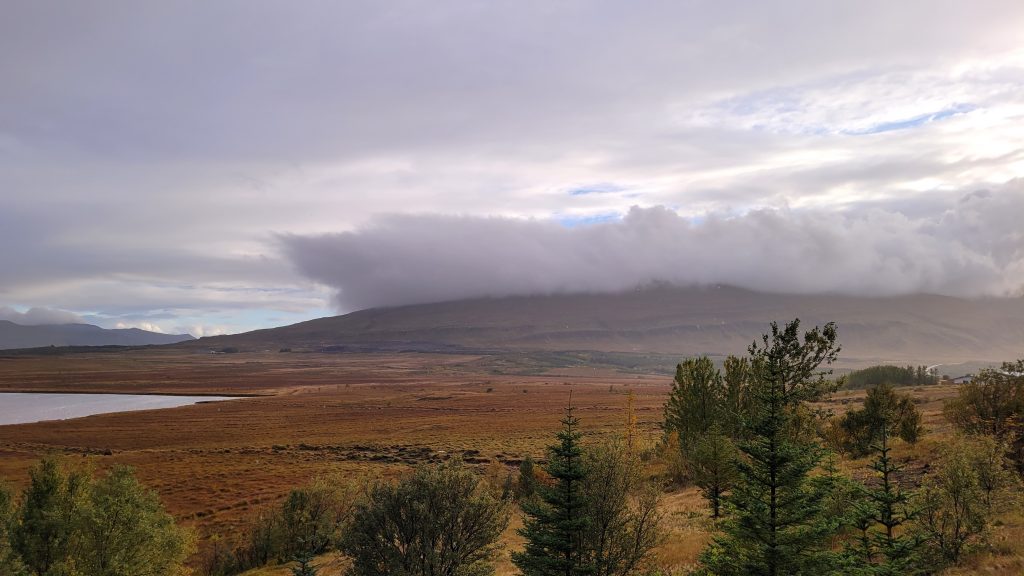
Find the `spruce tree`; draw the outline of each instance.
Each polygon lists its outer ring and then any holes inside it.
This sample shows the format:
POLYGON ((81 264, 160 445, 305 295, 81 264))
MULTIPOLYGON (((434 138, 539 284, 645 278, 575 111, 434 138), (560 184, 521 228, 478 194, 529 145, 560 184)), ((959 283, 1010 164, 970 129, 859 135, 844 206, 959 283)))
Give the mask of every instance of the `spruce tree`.
POLYGON ((916 516, 911 505, 911 496, 902 489, 897 475, 903 467, 895 462, 890 453, 887 425, 883 423, 879 432, 878 442, 872 445, 875 457, 870 466, 876 474, 877 486, 861 488, 861 501, 856 505, 857 525, 861 532, 860 545, 855 554, 856 560, 853 572, 867 576, 884 576, 913 575, 922 573, 921 559, 917 553, 922 541, 917 535, 902 533, 901 529, 916 516))
POLYGON ((548 461, 544 469, 554 480, 554 486, 537 486, 539 499, 525 499, 521 506, 526 516, 524 526, 518 533, 526 539, 524 551, 513 553, 512 560, 525 576, 581 576, 593 573, 593 568, 584 552, 583 534, 588 521, 585 515, 585 498, 583 492, 584 471, 581 448, 579 444, 578 419, 573 416, 571 402, 561 422, 563 427, 557 436, 558 442, 548 448, 548 461))
POLYGON ((707 355, 695 358, 689 358, 677 366, 676 373, 671 392, 664 408, 664 428, 667 433, 674 431, 678 433, 681 446, 686 452, 720 419, 725 392, 721 373, 707 355))
POLYGON ((721 431, 720 426, 716 425, 697 441, 690 456, 690 473, 695 484, 700 487, 711 508, 713 518, 719 518, 722 512, 721 507, 723 498, 736 481, 736 449, 734 443, 721 431))
POLYGON ((803 404, 822 398, 832 388, 825 377, 829 372, 818 369, 831 363, 837 358, 836 331, 834 323, 806 332, 801 342, 798 319, 780 329, 773 321, 770 333, 750 346, 750 411, 743 439, 737 445, 743 456, 737 460, 738 481, 726 501, 733 514, 723 524, 723 531, 701 557, 706 571, 716 575, 763 575, 770 576, 819 574, 830 569, 833 559, 828 549, 828 539, 836 527, 822 510, 830 483, 813 481, 811 474, 821 460, 824 451, 795 430, 797 413, 803 404))
POLYGON ((296 566, 292 567, 291 570, 293 576, 318 576, 318 568, 312 565, 313 556, 307 552, 303 552, 296 556, 296 566))

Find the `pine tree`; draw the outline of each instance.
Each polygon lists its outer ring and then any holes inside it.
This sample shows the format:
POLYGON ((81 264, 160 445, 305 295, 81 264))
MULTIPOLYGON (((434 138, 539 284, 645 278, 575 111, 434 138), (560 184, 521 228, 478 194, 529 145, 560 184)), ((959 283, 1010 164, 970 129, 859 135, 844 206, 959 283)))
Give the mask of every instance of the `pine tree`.
POLYGON ((584 473, 581 448, 579 444, 578 419, 574 417, 571 402, 561 422, 563 427, 557 436, 558 442, 548 448, 548 463, 544 468, 554 481, 554 486, 538 486, 539 499, 525 499, 521 506, 527 518, 519 534, 526 539, 524 551, 513 553, 512 560, 525 576, 581 576, 593 573, 593 569, 584 553, 583 536, 587 523, 583 490, 584 473))
POLYGON ((664 428, 667 433, 674 431, 678 433, 681 446, 687 451, 720 419, 723 400, 725 393, 721 374, 707 355, 696 358, 688 358, 678 366, 670 395, 664 407, 664 428))
POLYGON ((726 492, 730 490, 734 484, 737 476, 736 463, 737 451, 733 443, 721 430, 720 426, 716 425, 697 441, 690 457, 690 473, 695 484, 699 487, 711 506, 713 518, 720 518, 722 500, 726 492))
POLYGON ((819 366, 831 364, 838 355, 834 323, 806 332, 801 342, 798 319, 781 329, 773 321, 770 334, 765 334, 760 345, 756 342, 750 346, 750 413, 743 440, 737 444, 743 456, 737 461, 738 482, 726 500, 733 512, 723 525, 723 531, 701 557, 706 571, 716 575, 764 575, 769 576, 819 574, 831 567, 832 555, 827 549, 828 539, 835 527, 822 511, 829 483, 813 481, 809 474, 821 461, 823 450, 794 431, 796 413, 804 403, 819 399, 830 390, 825 371, 819 371, 819 366))
POLYGON ((911 507, 911 495, 903 491, 897 476, 904 467, 896 463, 890 455, 887 426, 883 421, 878 438, 878 442, 872 445, 875 457, 870 466, 875 472, 878 483, 876 487, 861 487, 861 501, 856 505, 858 527, 861 531, 860 546, 856 554, 857 573, 872 576, 891 576, 920 574, 922 570, 920 566, 921 560, 917 553, 922 540, 915 535, 907 534, 900 531, 916 514, 911 507))
POLYGON ((297 565, 291 568, 292 576, 318 576, 318 568, 312 565, 311 563, 313 559, 312 555, 307 552, 299 554, 296 558, 297 565))

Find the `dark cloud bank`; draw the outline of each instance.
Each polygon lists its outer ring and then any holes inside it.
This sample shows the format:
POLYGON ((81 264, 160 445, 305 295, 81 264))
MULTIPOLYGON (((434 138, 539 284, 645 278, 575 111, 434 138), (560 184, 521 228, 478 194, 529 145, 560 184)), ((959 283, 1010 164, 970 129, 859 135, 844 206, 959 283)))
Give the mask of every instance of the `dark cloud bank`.
POLYGON ((840 211, 756 210, 737 216, 713 214, 691 220, 662 207, 633 208, 619 221, 568 228, 552 221, 431 215, 380 216, 358 231, 326 235, 280 237, 286 254, 303 275, 335 289, 339 311, 476 297, 551 293, 620 291, 657 281, 684 285, 720 283, 770 292, 882 295, 929 293, 963 296, 1020 296, 1024 280, 1024 182, 1016 181, 995 193, 986 191, 926 200, 923 207, 863 206, 840 211))

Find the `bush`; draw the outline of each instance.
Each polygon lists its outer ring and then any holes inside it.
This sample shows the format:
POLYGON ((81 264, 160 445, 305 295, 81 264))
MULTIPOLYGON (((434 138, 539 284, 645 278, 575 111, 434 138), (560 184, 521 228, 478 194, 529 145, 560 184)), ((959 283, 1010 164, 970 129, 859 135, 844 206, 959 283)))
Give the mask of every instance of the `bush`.
POLYGON ((937 561, 957 563, 964 553, 981 542, 988 524, 990 494, 986 494, 983 477, 995 477, 998 473, 994 469, 981 470, 987 466, 984 448, 967 439, 959 439, 944 450, 934 472, 926 478, 919 493, 918 504, 920 512, 918 525, 937 561))
POLYGON ((999 370, 984 369, 972 382, 960 386, 958 397, 945 403, 944 412, 946 418, 962 431, 971 434, 988 434, 1006 444, 1011 456, 1016 463, 1020 472, 1024 472, 1024 359, 1013 363, 1004 363, 999 370))
POLYGON ((316 477, 309 485, 292 490, 279 507, 260 510, 249 521, 239 540, 230 541, 215 539, 208 548, 198 571, 206 576, 227 576, 265 565, 273 561, 285 562, 304 555, 317 555, 336 548, 344 526, 350 518, 356 492, 352 483, 333 475, 316 477))
MULTIPOLYGON (((26 574, 37 576, 87 574, 91 576, 135 576, 141 574, 156 576, 172 576, 184 573, 183 562, 192 549, 191 534, 176 526, 171 516, 165 512, 156 494, 146 489, 135 478, 130 468, 118 466, 96 481, 84 470, 66 470, 57 459, 47 458, 30 471, 30 483, 23 493, 17 512, 17 521, 11 525, 12 552, 7 567, 17 574, 11 566, 24 563, 26 574)), ((11 506, 0 502, 0 508, 11 506)), ((0 555, 0 567, 5 562, 0 555)))
POLYGON ((855 457, 863 456, 869 453, 873 444, 878 440, 884 427, 887 434, 895 435, 906 442, 915 443, 923 432, 920 413, 909 396, 898 394, 889 384, 880 384, 868 390, 862 409, 848 411, 838 422, 838 430, 837 439, 840 449, 855 457))
POLYGON ((358 576, 453 574, 470 576, 492 573, 491 561, 496 551, 496 541, 507 526, 510 518, 507 502, 493 497, 473 472, 453 464, 422 466, 396 484, 379 483, 372 488, 366 501, 356 506, 351 523, 344 532, 339 548, 352 559, 351 575, 358 576))

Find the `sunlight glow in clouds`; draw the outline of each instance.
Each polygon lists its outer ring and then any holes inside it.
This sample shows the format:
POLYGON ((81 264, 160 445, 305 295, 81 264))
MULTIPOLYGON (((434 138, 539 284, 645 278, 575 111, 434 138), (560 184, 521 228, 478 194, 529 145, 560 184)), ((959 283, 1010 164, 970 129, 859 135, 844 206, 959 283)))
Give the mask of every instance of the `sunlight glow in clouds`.
POLYGON ((348 2, 302 10, 284 4, 178 3, 160 8, 113 0, 104 9, 14 0, 0 25, 0 245, 17 248, 0 251, 0 307, 58 309, 102 325, 156 326, 166 332, 229 332, 289 323, 357 306, 491 293, 494 287, 472 276, 488 271, 486 253, 502 253, 525 278, 518 290, 609 289, 619 286, 584 266, 556 266, 551 253, 576 263, 600 245, 611 255, 618 237, 646 267, 624 275, 624 282, 664 276, 791 290, 885 291, 853 273, 882 274, 891 289, 971 294, 1013 293, 1020 281, 1019 227, 999 224, 1003 215, 959 200, 988 190, 984 205, 1017 206, 1024 164, 1024 51, 1020 47, 1024 5, 1016 0, 962 3, 786 0, 778 2, 490 2, 469 8, 462 2, 348 2), (849 264, 789 286, 756 264, 763 258, 792 257, 823 235, 849 264), (393 283, 407 278, 383 273, 411 254, 434 266, 422 293, 393 283), (713 266, 679 241, 696 238, 735 262, 713 266), (661 213, 662 236, 646 236, 632 226, 661 213), (480 254, 465 253, 440 240, 447 226, 480 254), (714 228, 747 238, 750 245, 701 236, 714 228), (760 250, 771 237, 794 243, 769 255, 760 250), (948 238, 941 231, 952 220, 971 241, 948 238), (383 223, 404 221, 419 232, 402 234, 383 223), (346 258, 321 263, 322 255, 340 250, 346 258), (442 281, 448 269, 457 270, 461 284, 442 281), (888 238, 884 246, 855 238, 888 238), (539 276, 554 268, 558 282, 539 276))

